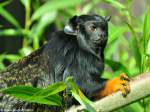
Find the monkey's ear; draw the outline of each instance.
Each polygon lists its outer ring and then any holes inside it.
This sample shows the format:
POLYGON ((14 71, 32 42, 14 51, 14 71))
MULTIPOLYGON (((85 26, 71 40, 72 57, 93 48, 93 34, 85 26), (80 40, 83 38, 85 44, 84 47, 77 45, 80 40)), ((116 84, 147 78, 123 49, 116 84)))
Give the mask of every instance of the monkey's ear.
POLYGON ((73 16, 65 26, 64 31, 66 34, 73 35, 77 35, 77 20, 78 16, 73 16))
POLYGON ((105 19, 108 23, 109 20, 110 22, 111 16, 106 16, 105 19))

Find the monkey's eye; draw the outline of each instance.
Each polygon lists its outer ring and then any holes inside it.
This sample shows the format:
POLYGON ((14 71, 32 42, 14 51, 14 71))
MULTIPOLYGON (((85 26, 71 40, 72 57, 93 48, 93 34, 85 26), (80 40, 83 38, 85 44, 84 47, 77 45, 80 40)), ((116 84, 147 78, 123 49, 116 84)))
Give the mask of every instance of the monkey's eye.
POLYGON ((96 27, 93 23, 91 26, 90 24, 90 30, 92 31, 96 31, 96 27))

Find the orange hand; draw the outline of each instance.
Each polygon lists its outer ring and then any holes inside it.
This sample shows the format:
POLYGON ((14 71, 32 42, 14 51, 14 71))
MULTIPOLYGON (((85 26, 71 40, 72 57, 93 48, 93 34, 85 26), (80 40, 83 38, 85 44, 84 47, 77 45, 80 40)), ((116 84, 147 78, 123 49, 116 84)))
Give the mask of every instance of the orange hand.
POLYGON ((95 97, 96 99, 100 99, 100 98, 108 95, 114 93, 112 92, 120 91, 118 90, 122 91, 122 95, 125 97, 130 91, 129 80, 128 76, 126 76, 123 72, 120 76, 112 80, 109 80, 107 81, 105 86, 104 86, 103 90, 102 90, 98 93, 97 93, 95 97))

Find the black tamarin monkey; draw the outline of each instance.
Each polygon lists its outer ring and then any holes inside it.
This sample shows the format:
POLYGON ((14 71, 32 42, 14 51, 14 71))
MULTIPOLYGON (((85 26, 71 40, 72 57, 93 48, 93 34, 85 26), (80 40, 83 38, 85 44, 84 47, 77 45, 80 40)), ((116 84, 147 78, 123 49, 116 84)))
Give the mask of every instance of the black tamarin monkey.
MULTIPOLYGON (((110 17, 103 17, 96 15, 83 15, 79 16, 75 16, 70 19, 68 24, 65 26, 64 30, 55 32, 52 34, 50 39, 47 44, 42 47, 28 56, 22 59, 18 62, 8 66, 6 70, 0 73, 0 88, 4 88, 16 85, 30 85, 36 87, 45 87, 53 83, 64 80, 70 75, 72 75, 74 82, 78 85, 81 90, 88 98, 93 99, 98 99, 114 92, 120 90, 122 91, 123 95, 127 95, 129 91, 128 81, 128 77, 123 74, 119 77, 112 80, 107 80, 100 77, 103 71, 104 67, 104 49, 106 45, 108 37, 108 22, 110 19, 110 17)), ((41 109, 44 111, 49 111, 50 108, 46 106, 40 105, 31 104, 17 100, 7 95, 1 94, 0 103, 0 108, 2 112, 5 108, 12 109, 33 109, 33 111, 37 111, 41 109)))

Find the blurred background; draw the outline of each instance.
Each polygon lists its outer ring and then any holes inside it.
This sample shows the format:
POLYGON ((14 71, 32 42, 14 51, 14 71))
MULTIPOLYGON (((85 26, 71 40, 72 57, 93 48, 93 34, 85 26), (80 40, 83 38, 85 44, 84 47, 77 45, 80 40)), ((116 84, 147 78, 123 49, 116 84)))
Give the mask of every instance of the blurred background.
MULTIPOLYGON (((102 76, 106 78, 111 78, 115 77, 124 71, 129 77, 133 77, 141 73, 150 71, 150 0, 0 0, 0 71, 1 71, 10 64, 29 54, 47 42, 50 37, 49 35, 53 32, 58 30, 62 30, 64 26, 67 22, 69 18, 75 15, 87 14, 91 14, 95 13, 102 16, 111 16, 111 20, 109 23, 109 38, 107 46, 105 50, 105 70, 102 76)), ((150 112, 150 98, 145 98, 121 109, 114 112, 150 112)))

